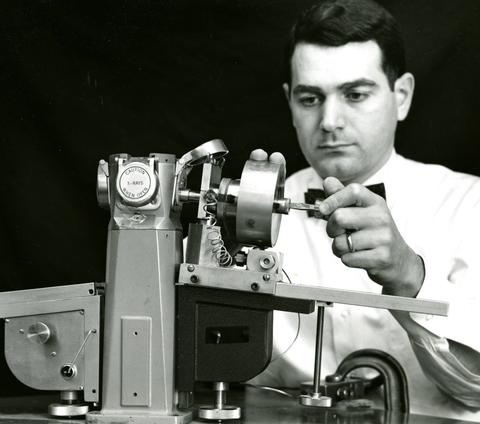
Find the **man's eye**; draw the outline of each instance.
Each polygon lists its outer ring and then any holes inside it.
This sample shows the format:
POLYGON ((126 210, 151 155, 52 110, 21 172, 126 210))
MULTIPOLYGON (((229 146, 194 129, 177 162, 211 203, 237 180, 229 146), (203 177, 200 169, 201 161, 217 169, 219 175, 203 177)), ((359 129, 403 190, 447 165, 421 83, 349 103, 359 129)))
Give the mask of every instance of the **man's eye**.
POLYGON ((368 98, 369 94, 364 92, 349 92, 351 93, 347 93, 346 96, 347 100, 351 101, 352 102, 360 102, 368 98))
POLYGON ((320 104, 320 100, 319 97, 315 96, 303 96, 299 98, 299 103, 304 106, 306 107, 310 107, 319 105, 320 104))

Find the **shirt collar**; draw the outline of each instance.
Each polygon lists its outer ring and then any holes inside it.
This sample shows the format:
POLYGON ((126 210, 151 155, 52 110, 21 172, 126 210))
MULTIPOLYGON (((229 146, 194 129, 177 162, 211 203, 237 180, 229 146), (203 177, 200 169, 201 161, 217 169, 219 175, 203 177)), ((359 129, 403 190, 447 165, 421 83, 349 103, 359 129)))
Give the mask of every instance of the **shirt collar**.
POLYGON ((390 156, 386 163, 374 174, 367 179, 362 185, 370 185, 374 184, 383 183, 387 186, 392 177, 393 172, 396 165, 397 157, 398 156, 395 150, 396 149, 392 149, 390 156))
MULTIPOLYGON (((393 205, 393 192, 392 188, 397 180, 395 169, 396 170, 399 159, 400 160, 401 156, 397 154, 395 149, 393 148, 389 158, 385 164, 374 174, 367 179, 362 185, 371 185, 380 183, 384 183, 385 187, 387 204, 391 208, 393 205)), ((323 180, 313 169, 307 182, 307 188, 323 188, 323 180)))

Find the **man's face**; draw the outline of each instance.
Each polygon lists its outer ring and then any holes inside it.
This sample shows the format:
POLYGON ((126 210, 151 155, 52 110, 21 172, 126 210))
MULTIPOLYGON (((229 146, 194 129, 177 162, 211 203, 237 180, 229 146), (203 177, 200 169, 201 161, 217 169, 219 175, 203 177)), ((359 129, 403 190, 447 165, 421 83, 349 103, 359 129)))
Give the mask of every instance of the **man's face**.
POLYGON ((404 119, 398 115, 398 96, 391 90, 386 76, 381 67, 381 50, 374 41, 351 43, 338 47, 328 47, 302 43, 296 46, 291 62, 292 78, 290 87, 285 86, 295 128, 301 149, 307 160, 322 178, 334 175, 344 183, 362 182, 377 171, 388 159, 393 147, 395 129, 398 119, 404 119))

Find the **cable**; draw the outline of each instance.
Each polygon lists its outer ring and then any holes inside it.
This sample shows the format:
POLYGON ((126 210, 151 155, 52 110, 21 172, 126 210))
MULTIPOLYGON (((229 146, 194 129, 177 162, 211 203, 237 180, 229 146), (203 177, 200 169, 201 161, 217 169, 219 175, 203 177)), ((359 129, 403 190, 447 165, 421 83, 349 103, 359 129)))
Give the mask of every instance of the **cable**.
POLYGON ((251 387, 256 389, 274 392, 282 395, 288 397, 292 398, 295 397, 291 394, 283 390, 267 386, 257 385, 250 383, 243 383, 241 384, 247 387, 251 387))
MULTIPOLYGON (((293 340, 287 348, 280 354, 275 358, 271 360, 271 364, 277 360, 282 358, 293 346, 297 340, 299 336, 301 325, 301 320, 300 313, 297 313, 297 330, 295 336, 293 340)), ((290 278, 284 269, 282 269, 283 272, 287 278, 290 284, 293 284, 290 278)))

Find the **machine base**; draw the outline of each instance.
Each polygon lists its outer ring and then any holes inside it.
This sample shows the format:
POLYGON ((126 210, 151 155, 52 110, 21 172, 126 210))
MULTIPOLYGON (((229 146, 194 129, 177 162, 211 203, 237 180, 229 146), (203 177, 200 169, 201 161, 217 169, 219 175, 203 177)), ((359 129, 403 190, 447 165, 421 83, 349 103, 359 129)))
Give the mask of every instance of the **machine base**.
POLYGON ((141 414, 137 415, 131 414, 105 414, 100 411, 92 411, 87 414, 85 422, 88 424, 95 424, 99 423, 112 424, 112 423, 119 424, 185 424, 192 421, 192 412, 177 412, 177 415, 172 415, 168 416, 164 415, 155 415, 141 414))

